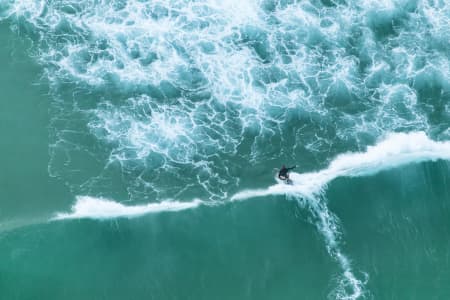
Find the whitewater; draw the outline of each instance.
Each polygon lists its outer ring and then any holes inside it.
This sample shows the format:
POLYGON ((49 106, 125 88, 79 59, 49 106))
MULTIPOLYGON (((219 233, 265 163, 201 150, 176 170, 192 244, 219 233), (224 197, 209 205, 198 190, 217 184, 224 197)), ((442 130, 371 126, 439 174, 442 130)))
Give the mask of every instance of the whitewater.
MULTIPOLYGON (((391 277, 393 288, 386 284, 389 262, 381 248, 374 255, 366 242, 377 237, 386 248, 400 241, 394 251, 406 275, 429 270, 415 262, 427 258, 433 267, 444 263, 445 232, 432 243, 425 239, 440 234, 447 215, 436 216, 435 207, 447 213, 448 187, 448 162, 450 155, 450 3, 437 0, 388 0, 382 1, 296 0, 193 0, 82 0, 0 0, 0 23, 15 42, 5 42, 4 62, 14 61, 20 52, 40 68, 30 85, 41 86, 48 98, 43 117, 49 139, 42 139, 48 181, 57 181, 68 192, 65 198, 50 204, 44 196, 33 201, 42 203, 35 212, 0 217, 0 233, 42 226, 77 236, 65 249, 77 249, 78 245, 97 244, 91 252, 102 257, 111 249, 96 241, 133 240, 153 254, 148 256, 120 244, 116 249, 126 249, 118 257, 139 257, 153 268, 137 267, 136 278, 149 278, 163 270, 161 278, 150 280, 152 297, 163 299, 180 297, 183 284, 174 269, 192 270, 198 292, 191 299, 212 299, 220 289, 238 291, 228 298, 266 299, 301 296, 301 292, 284 276, 285 287, 270 277, 290 272, 305 282, 313 276, 290 264, 298 258, 284 250, 302 239, 288 235, 291 229, 313 228, 311 244, 299 248, 311 257, 325 277, 306 287, 305 297, 339 299, 372 299, 380 295, 411 299, 391 277), (373 219, 383 225, 363 239, 348 226, 360 218, 358 214, 348 217, 342 203, 367 203, 364 192, 346 193, 330 198, 331 187, 349 192, 364 177, 381 207, 374 206, 373 219), (250 217, 236 218, 235 212, 246 208, 249 215, 267 209, 282 210, 292 203, 296 204, 286 214, 289 224, 280 219, 267 221, 267 227, 250 217), (278 233, 260 240, 241 234, 254 223, 268 230, 284 224, 285 235, 278 233), (292 186, 276 180, 274 169, 283 164, 299 166, 290 174, 292 186), (276 254, 247 267, 243 262, 264 245, 276 254), (120 224, 130 229, 121 236, 103 240, 109 224, 120 224), (421 210, 395 212, 386 208, 393 200, 404 205, 422 203, 421 210), (188 264, 207 258, 209 249, 215 256, 203 269, 188 264), (191 231, 171 241, 178 221, 191 231), (104 230, 93 243, 77 233, 104 230), (389 176, 408 170, 402 185, 389 176), (225 284, 248 270, 251 275, 232 285, 225 284), (280 248, 271 248, 264 243, 280 236, 280 248), (404 250, 409 240, 417 241, 410 257, 404 250), (316 233, 324 251, 313 250, 316 233), (176 248, 152 248, 162 241, 176 248), (212 270, 224 268, 232 275, 215 274, 212 270), (388 182, 402 190, 382 190, 388 182), (151 229, 140 231, 142 222, 149 222, 151 229), (420 226, 418 222, 425 215, 431 219, 420 226), (241 262, 242 268, 230 269, 234 262, 241 262), (202 240, 201 251, 193 245, 202 240), (224 234, 207 236, 215 230, 224 234), (221 226, 215 227, 214 220, 221 220, 221 226), (439 205, 425 199, 438 199, 439 205), (185 259, 174 259, 182 252, 185 259), (210 283, 216 277, 221 283, 210 283)), ((19 211, 28 204, 11 198, 11 207, 0 207, 1 211, 19 211)), ((428 276, 430 282, 439 282, 443 270, 437 270, 428 276)), ((434 291, 424 276, 421 290, 434 291)), ((10 126, 12 136, 20 126, 19 121, 10 126)), ((49 188, 44 191, 53 197, 57 192, 49 188)), ((145 288, 139 298, 150 297, 145 288)), ((111 280, 121 277, 111 270, 111 280)), ((8 153, 22 153, 20 146, 8 153)), ((20 254, 4 252, 11 259, 20 254)), ((1 267, 15 269, 15 262, 1 267)), ((360 228, 371 229, 370 225, 359 223, 360 228)), ((58 269, 50 277, 61 278, 58 269)), ((102 292, 93 288, 92 298, 102 292)), ((126 290, 118 288, 112 297, 126 290)), ((11 102, 21 99, 7 95, 11 102)), ((396 275, 395 263, 389 272, 396 275)), ((76 283, 85 283, 81 274, 76 283)), ((73 260, 84 261, 82 254, 73 260)), ((16 297, 16 287, 9 296, 16 297)))

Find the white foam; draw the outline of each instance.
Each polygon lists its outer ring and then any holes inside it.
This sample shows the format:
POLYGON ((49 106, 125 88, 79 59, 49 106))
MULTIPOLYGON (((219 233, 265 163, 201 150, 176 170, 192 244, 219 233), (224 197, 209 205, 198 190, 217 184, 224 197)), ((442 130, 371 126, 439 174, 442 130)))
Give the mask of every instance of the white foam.
POLYGON ((145 214, 154 213, 179 211, 189 209, 195 208, 202 204, 203 202, 197 199, 190 202, 168 201, 157 203, 152 203, 143 205, 127 206, 111 200, 86 196, 77 196, 76 202, 72 207, 72 211, 68 213, 57 213, 55 217, 51 220, 78 219, 84 218, 95 219, 105 219, 125 217, 130 218, 141 216, 145 214))
POLYGON ((307 197, 313 197, 323 190, 326 185, 333 180, 339 177, 355 177, 372 175, 381 171, 395 168, 403 165, 428 161, 433 161, 441 159, 446 160, 450 160, 450 142, 440 142, 429 139, 424 132, 413 132, 409 133, 396 133, 388 135, 386 139, 373 146, 369 146, 365 152, 355 153, 348 153, 337 156, 326 169, 317 172, 305 173, 301 174, 295 173, 290 174, 294 185, 286 185, 280 182, 265 189, 246 190, 233 195, 232 200, 242 200, 250 198, 270 195, 291 194, 295 194, 307 197))
POLYGON ((363 282, 357 279, 352 270, 350 262, 346 255, 342 253, 339 244, 340 233, 339 228, 339 220, 328 208, 325 201, 319 197, 314 198, 306 198, 299 202, 304 206, 306 206, 312 214, 314 219, 312 222, 323 236, 325 241, 327 250, 331 257, 336 260, 343 271, 342 276, 336 289, 333 291, 335 299, 357 299, 363 295, 363 282))
POLYGON ((89 123, 89 127, 99 138, 103 138, 112 143, 118 142, 120 146, 115 152, 126 152, 121 149, 133 150, 134 156, 139 159, 145 159, 152 153, 158 153, 176 161, 186 163, 192 161, 192 154, 196 146, 192 136, 192 129, 195 125, 189 112, 176 107, 172 107, 162 104, 152 106, 152 100, 147 96, 128 99, 130 105, 123 108, 115 108, 111 105, 107 105, 102 109, 95 110, 97 119, 89 123), (169 150, 177 155, 169 155, 169 150))

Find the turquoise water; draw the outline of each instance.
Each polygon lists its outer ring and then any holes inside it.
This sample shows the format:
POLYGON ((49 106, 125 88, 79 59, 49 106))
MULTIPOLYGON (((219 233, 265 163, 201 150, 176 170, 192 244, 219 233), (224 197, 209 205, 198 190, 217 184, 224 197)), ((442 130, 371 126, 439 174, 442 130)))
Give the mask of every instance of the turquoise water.
POLYGON ((1 164, 0 187, 0 299, 449 299, 450 161, 450 5, 444 1, 211 1, 89 1, 0 0, 0 99, 1 164), (297 165, 290 186, 276 180, 275 169, 284 164, 297 165))

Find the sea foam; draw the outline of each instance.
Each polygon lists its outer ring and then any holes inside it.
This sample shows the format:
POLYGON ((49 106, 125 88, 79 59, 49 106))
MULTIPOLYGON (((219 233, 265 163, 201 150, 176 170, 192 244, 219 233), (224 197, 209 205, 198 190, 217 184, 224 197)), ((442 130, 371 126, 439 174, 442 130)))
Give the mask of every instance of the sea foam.
POLYGON ((128 206, 111 200, 86 196, 78 196, 76 202, 72 207, 72 211, 68 213, 57 213, 55 217, 51 220, 78 219, 84 218, 97 219, 104 219, 124 217, 130 218, 139 216, 150 213, 169 212, 184 210, 197 207, 202 204, 202 201, 197 199, 190 202, 168 201, 157 203, 152 203, 141 205, 128 206))

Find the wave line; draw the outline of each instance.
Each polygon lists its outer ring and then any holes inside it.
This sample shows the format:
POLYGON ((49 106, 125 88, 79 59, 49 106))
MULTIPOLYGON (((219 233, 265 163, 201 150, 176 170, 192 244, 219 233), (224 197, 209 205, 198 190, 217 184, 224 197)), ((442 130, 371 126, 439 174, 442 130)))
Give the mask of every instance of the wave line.
POLYGON ((185 210, 195 208, 203 204, 204 202, 198 199, 189 202, 169 201, 165 201, 157 203, 152 203, 141 205, 128 206, 121 203, 106 199, 87 196, 76 196, 76 202, 72 207, 72 211, 68 213, 58 213, 50 220, 80 219, 84 218, 95 219, 106 219, 123 217, 130 218, 136 217, 151 213, 170 212, 185 210))
POLYGON ((272 195, 280 195, 284 194, 299 195, 310 198, 315 196, 322 192, 329 182, 339 177, 361 177, 375 174, 381 171, 387 170, 413 163, 418 163, 426 161, 446 160, 450 160, 450 141, 442 142, 430 140, 424 132, 412 132, 410 133, 395 133, 388 135, 386 139, 373 146, 369 146, 365 152, 341 154, 334 159, 326 169, 317 172, 301 173, 291 173, 290 177, 293 181, 293 185, 287 185, 280 182, 265 189, 260 189, 246 190, 239 192, 232 196, 231 200, 243 200, 251 198, 272 195))

